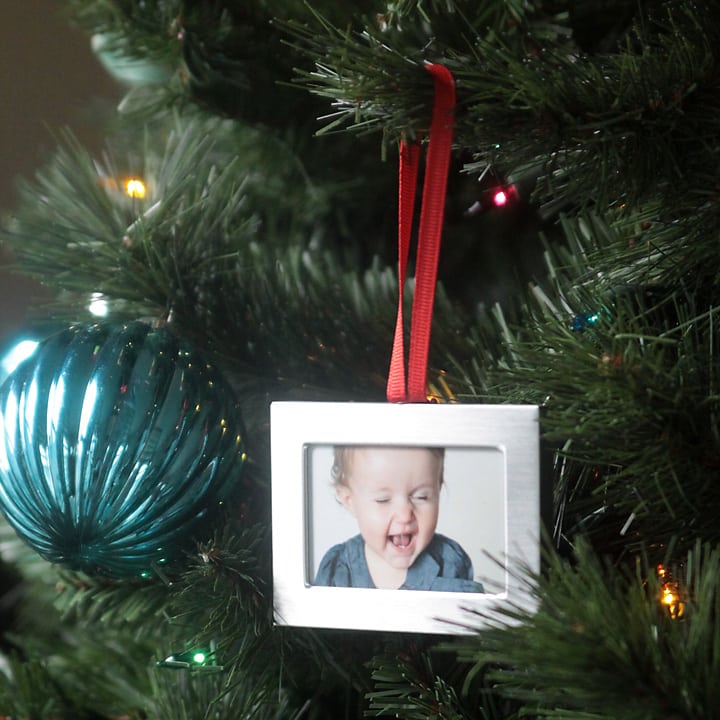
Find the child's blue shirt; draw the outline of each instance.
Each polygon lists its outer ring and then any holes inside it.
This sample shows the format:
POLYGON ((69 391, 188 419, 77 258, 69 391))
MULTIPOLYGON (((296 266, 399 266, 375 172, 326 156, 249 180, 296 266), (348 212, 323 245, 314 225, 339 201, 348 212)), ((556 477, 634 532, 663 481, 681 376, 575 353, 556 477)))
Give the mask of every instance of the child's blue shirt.
MULTIPOLYGON (((482 584, 473 580, 473 568, 471 559, 456 541, 436 533, 428 546, 417 558, 408 570, 406 579, 400 589, 466 592, 484 592, 482 584)), ((365 588, 374 588, 365 557, 363 537, 359 534, 345 542, 335 545, 326 552, 320 564, 314 584, 322 586, 365 588)))

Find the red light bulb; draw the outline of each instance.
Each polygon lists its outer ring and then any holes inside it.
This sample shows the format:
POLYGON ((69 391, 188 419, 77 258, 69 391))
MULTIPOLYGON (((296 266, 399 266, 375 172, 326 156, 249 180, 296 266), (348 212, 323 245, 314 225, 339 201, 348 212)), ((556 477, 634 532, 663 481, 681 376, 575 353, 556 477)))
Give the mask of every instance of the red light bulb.
POLYGON ((493 200, 493 204, 497 207, 501 207, 505 205, 508 201, 508 194, 504 189, 500 189, 494 192, 492 200, 493 200))
POLYGON ((511 207, 515 204, 519 197, 517 186, 513 184, 507 185, 498 185, 484 189, 479 199, 469 208, 464 212, 465 216, 469 217, 477 215, 493 208, 498 208, 511 207))

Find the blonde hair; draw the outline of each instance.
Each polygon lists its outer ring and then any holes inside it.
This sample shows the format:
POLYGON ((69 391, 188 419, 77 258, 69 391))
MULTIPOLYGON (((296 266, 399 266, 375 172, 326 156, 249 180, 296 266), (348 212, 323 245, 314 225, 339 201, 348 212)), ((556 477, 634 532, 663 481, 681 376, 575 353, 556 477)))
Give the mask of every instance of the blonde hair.
MULTIPOLYGON (((385 448, 387 446, 334 446, 334 453, 333 464, 331 470, 331 474, 333 485, 337 487, 339 485, 347 487, 348 483, 347 481, 352 454, 356 450, 385 448)), ((440 464, 440 485, 444 484, 443 483, 445 448, 437 447, 422 447, 407 446, 399 449, 416 449, 428 451, 436 457, 440 464)))

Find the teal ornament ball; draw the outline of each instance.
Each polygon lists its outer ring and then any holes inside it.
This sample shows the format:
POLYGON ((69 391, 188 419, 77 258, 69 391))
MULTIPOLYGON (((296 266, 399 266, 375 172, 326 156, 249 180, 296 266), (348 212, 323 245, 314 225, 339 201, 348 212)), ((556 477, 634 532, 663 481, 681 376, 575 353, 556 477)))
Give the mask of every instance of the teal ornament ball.
POLYGON ((183 552, 217 511, 240 480, 245 459, 244 438, 240 413, 232 390, 221 374, 187 343, 166 329, 155 329, 141 322, 119 326, 107 324, 67 328, 49 337, 0 385, 0 509, 16 532, 45 559, 74 570, 117 578, 145 576, 183 552))

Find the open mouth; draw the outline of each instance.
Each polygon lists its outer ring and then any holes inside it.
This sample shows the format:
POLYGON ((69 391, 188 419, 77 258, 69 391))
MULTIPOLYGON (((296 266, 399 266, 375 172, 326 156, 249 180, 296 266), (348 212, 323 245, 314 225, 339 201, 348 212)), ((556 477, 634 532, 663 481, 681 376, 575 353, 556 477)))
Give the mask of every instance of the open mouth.
POLYGON ((413 538, 413 534, 399 534, 395 535, 390 535, 389 538, 391 542, 394 547, 400 550, 405 550, 411 545, 413 538))

